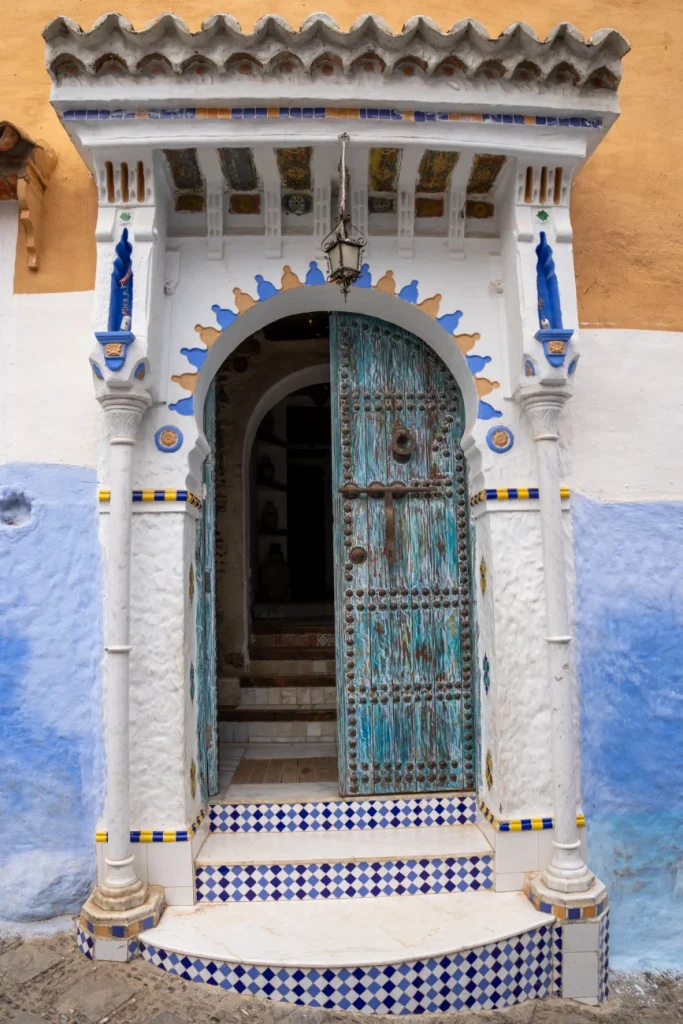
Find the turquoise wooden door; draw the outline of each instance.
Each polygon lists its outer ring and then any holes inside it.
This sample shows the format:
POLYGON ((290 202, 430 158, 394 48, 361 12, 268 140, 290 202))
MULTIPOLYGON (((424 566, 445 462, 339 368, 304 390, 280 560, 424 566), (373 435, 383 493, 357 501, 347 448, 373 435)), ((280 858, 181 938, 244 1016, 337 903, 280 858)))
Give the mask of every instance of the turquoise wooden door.
POLYGON ((438 791, 473 787, 473 729, 468 522, 465 461, 460 445, 464 420, 462 396, 447 367, 421 340, 404 330, 371 317, 333 313, 330 332, 332 393, 338 730, 341 790, 346 794, 438 791))
POLYGON ((206 803, 208 796, 216 793, 218 788, 216 661, 215 603, 215 381, 209 389, 205 402, 204 429, 210 449, 204 464, 204 479, 205 489, 200 520, 197 524, 196 539, 197 634, 197 724, 198 774, 202 801, 206 803))

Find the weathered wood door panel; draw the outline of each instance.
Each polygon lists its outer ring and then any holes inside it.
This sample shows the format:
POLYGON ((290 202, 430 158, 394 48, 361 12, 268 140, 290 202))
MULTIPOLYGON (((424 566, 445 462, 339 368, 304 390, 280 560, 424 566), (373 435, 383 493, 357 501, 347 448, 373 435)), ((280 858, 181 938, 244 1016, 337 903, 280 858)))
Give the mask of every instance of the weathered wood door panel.
POLYGON ((200 518, 197 524, 196 540, 197 684, 197 727, 198 771, 200 791, 203 803, 218 790, 216 662, 215 594, 215 383, 213 382, 206 396, 204 416, 204 432, 211 449, 204 463, 205 494, 200 518))
POLYGON ((473 786, 473 739, 471 686, 468 524, 465 461, 460 447, 464 418, 462 399, 457 384, 444 364, 417 336, 375 318, 333 313, 330 330, 333 428, 337 665, 341 791, 347 794, 438 791, 473 786))

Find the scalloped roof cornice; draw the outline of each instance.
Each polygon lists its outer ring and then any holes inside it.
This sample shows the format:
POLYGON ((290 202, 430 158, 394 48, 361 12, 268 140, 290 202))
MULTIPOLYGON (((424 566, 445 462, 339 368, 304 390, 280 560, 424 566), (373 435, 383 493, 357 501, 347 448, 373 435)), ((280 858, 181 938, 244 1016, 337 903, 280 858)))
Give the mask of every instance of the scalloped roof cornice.
POLYGON ((471 19, 461 20, 445 33, 430 17, 413 17, 396 34, 384 19, 368 13, 344 32, 330 15, 319 13, 308 16, 297 31, 278 15, 262 17, 251 33, 243 32, 234 17, 220 13, 208 19, 194 34, 177 14, 163 14, 138 31, 122 16, 112 12, 98 19, 90 30, 84 32, 71 18, 57 17, 45 27, 46 63, 54 82, 111 78, 143 79, 168 77, 190 82, 249 75, 287 79, 308 76, 331 82, 336 78, 407 77, 477 80, 513 83, 523 91, 616 91, 621 78, 621 60, 630 46, 618 31, 604 28, 585 39, 575 27, 565 22, 556 27, 541 41, 529 26, 518 21, 494 39, 479 22, 471 19))

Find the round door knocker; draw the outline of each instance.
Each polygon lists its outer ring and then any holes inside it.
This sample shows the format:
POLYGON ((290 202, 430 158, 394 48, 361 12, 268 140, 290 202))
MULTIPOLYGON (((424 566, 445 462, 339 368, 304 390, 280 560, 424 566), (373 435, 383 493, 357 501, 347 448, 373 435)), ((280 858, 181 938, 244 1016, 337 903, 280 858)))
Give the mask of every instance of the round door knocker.
POLYGON ((352 548, 349 553, 349 560, 355 565, 362 565, 367 559, 367 553, 366 549, 357 546, 352 548))
POLYGON ((415 434, 407 427, 399 423, 394 426, 391 437, 391 449, 394 459, 399 462, 408 462, 415 449, 416 441, 415 434))

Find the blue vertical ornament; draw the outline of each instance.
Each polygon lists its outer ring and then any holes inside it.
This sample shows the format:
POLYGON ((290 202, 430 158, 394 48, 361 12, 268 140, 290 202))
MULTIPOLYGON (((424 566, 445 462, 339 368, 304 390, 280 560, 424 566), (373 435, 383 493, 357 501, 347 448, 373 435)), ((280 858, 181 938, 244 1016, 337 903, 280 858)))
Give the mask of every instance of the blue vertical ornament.
POLYGON ((537 262, 537 283, 539 327, 535 337, 543 346, 545 355, 550 365, 557 368, 563 366, 567 353, 568 343, 573 334, 573 330, 563 328, 562 315, 558 283, 553 256, 553 251, 547 240, 545 232, 540 232, 540 242, 536 248, 537 262))
POLYGON ((133 295, 132 246, 128 237, 128 229, 124 228, 115 250, 115 258, 111 278, 108 328, 107 332, 96 332, 96 339, 103 345, 105 364, 109 370, 116 372, 122 368, 125 362, 128 347, 136 338, 131 331, 132 319, 133 295))

